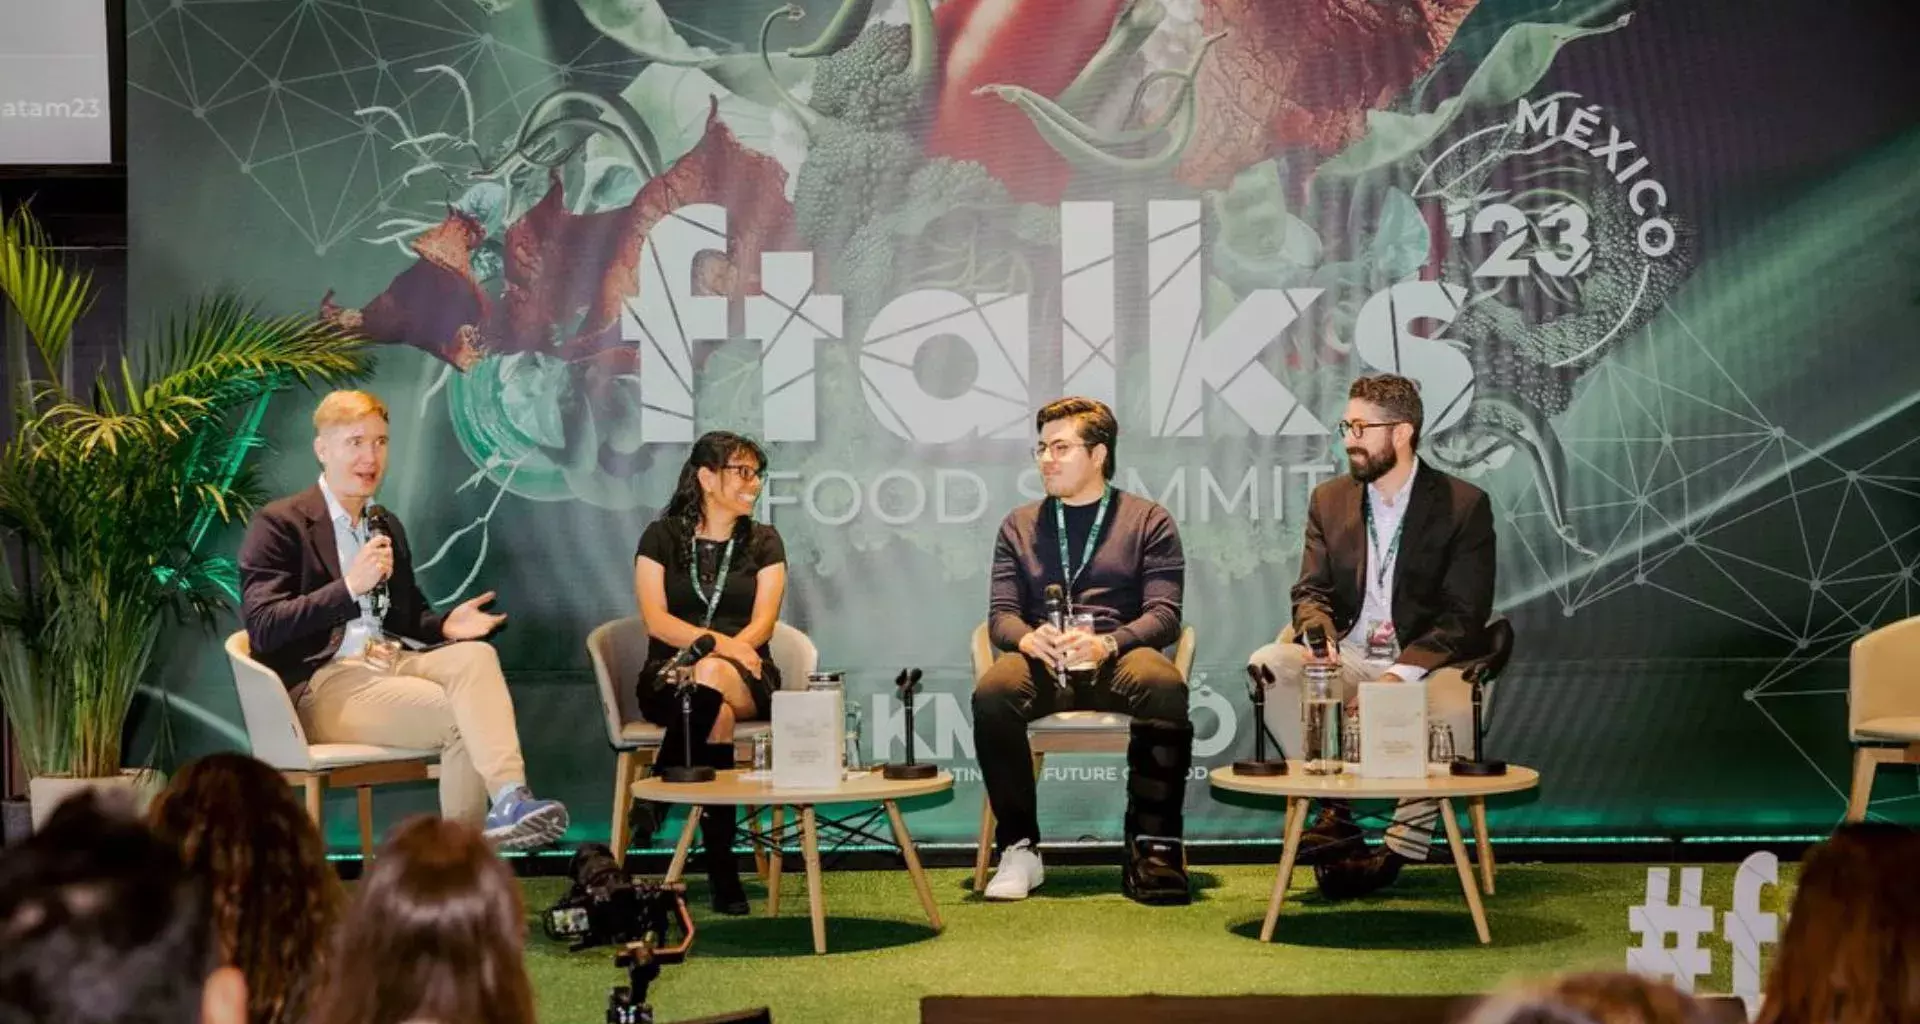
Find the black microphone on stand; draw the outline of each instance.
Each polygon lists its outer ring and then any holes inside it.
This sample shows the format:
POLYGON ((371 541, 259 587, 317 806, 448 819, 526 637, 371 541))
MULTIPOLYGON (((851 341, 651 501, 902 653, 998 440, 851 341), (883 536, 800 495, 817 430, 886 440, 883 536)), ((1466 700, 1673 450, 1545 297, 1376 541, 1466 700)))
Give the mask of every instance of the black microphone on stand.
POLYGON ((1250 697, 1254 713, 1254 755, 1252 759, 1237 760, 1233 766, 1233 774, 1260 777, 1286 774, 1288 770, 1285 760, 1268 760, 1265 749, 1266 727, 1264 711, 1265 707, 1265 689, 1275 681, 1272 670, 1264 664, 1249 663, 1247 667, 1250 697))
MULTIPOLYGON (((1065 609, 1065 590, 1060 584, 1050 584, 1044 590, 1048 621, 1058 633, 1064 634, 1066 626, 1065 609)), ((1068 688, 1067 669, 1063 658, 1056 658, 1054 666, 1057 687, 1064 689, 1068 688)))
MULTIPOLYGON (((716 769, 708 765, 696 765, 692 763, 692 749, 696 738, 692 735, 691 714, 691 700, 694 684, 691 679, 681 678, 678 683, 683 721, 683 764, 660 767, 658 772, 663 781, 671 783, 690 783, 712 781, 716 776, 716 769)), ((712 633, 702 633, 697 639, 661 669, 662 674, 674 672, 711 654, 716 642, 712 633)))
POLYGON ((904 763, 888 763, 883 768, 883 777, 892 780, 917 780, 933 778, 938 772, 937 765, 917 763, 915 759, 915 734, 914 727, 915 699, 922 676, 922 669, 915 667, 902 671, 896 679, 897 691, 905 707, 906 759, 904 763))

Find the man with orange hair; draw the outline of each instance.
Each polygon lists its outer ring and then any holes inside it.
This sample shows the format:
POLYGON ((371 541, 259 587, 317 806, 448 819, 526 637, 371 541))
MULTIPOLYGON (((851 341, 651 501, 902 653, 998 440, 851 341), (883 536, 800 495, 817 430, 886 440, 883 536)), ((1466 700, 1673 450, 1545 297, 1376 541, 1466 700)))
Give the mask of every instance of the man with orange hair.
POLYGON ((495 594, 481 594, 440 615, 431 608, 415 582, 405 531, 389 512, 372 524, 367 513, 387 468, 389 412, 379 398, 360 391, 335 391, 324 398, 314 414, 314 451, 323 471, 314 487, 263 507, 250 524, 240 552, 244 619, 254 657, 279 673, 312 740, 325 743, 364 743, 441 751, 440 799, 443 816, 483 824, 487 838, 502 849, 528 849, 554 842, 565 832, 568 816, 560 802, 537 799, 528 791, 513 706, 495 650, 484 640, 505 623, 505 616, 486 611, 495 594))

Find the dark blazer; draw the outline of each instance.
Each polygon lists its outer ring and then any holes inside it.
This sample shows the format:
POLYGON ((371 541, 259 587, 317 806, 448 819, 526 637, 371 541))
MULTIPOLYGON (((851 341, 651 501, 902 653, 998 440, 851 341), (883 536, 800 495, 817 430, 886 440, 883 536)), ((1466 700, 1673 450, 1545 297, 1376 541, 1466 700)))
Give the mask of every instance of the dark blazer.
MULTIPOLYGON (((266 505, 254 515, 241 546, 239 561, 243 591, 242 613, 254 657, 277 672, 291 690, 331 660, 343 639, 346 625, 361 614, 359 606, 348 590, 324 496, 317 484, 300 493, 266 505)), ((394 549, 394 567, 388 582, 389 607, 382 624, 389 633, 431 644, 442 642, 442 616, 434 612, 420 591, 413 575, 410 550, 402 524, 389 513, 394 549)))
MULTIPOLYGON (((1485 491, 1422 462, 1413 479, 1393 581, 1392 616, 1403 647, 1399 662, 1431 670, 1483 654, 1485 624, 1491 615, 1496 565, 1492 507, 1485 491)), ((1316 623, 1331 637, 1341 637, 1354 627, 1364 600, 1368 551, 1362 507, 1367 486, 1346 473, 1318 485, 1311 497, 1299 580, 1291 590, 1294 628, 1303 636, 1316 623)))

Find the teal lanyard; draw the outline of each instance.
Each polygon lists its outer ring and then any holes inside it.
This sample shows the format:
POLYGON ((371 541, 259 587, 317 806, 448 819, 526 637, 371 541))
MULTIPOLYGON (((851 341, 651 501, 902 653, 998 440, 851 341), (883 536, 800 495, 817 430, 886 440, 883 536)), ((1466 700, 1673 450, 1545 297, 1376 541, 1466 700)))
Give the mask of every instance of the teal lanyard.
POLYGON ((1068 561, 1069 555, 1066 525, 1062 500, 1054 498, 1056 529, 1069 613, 1071 613, 1073 586, 1078 576, 1087 566, 1095 549, 1111 498, 1112 490, 1110 485, 1104 488, 1091 528, 1085 540, 1079 566, 1075 567, 1068 561))
MULTIPOLYGON (((697 598, 704 603, 704 614, 700 624, 702 630, 709 628, 713 620, 726 582, 735 545, 735 537, 730 536, 725 546, 712 594, 706 593, 700 583, 697 527, 690 533, 689 548, 689 574, 693 590, 697 598)), ((675 661, 689 649, 689 645, 676 652, 675 661)))
POLYGON ((696 597, 704 603, 704 615, 700 628, 705 629, 711 625, 726 582, 735 545, 735 538, 730 536, 724 549, 718 573, 715 579, 713 592, 709 595, 702 588, 699 577, 698 536, 697 529, 690 535, 689 548, 689 571, 691 583, 696 597))
POLYGON ((1406 519, 1404 509, 1383 554, 1379 549, 1378 538, 1373 526, 1372 501, 1371 495, 1363 493, 1363 520, 1366 529, 1370 560, 1374 563, 1376 584, 1382 588, 1386 586, 1388 576, 1397 560, 1397 556, 1406 519))

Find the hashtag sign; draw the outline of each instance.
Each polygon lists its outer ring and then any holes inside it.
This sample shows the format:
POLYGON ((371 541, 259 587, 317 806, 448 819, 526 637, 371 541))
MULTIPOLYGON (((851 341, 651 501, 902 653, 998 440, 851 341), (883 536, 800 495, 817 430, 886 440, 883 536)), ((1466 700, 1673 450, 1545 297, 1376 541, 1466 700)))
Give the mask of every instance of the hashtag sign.
POLYGON ((1742 864, 1735 878, 1732 909, 1724 915, 1723 931, 1733 953, 1732 992, 1745 1002, 1751 1020, 1758 1011, 1761 991, 1761 945, 1777 942, 1779 937, 1778 915, 1760 911, 1760 899, 1762 888, 1778 884, 1778 859, 1773 853, 1762 851, 1750 855, 1742 864))
POLYGON ((1628 949, 1626 969, 1642 975, 1668 978, 1681 991, 1693 992, 1696 978, 1711 972, 1711 954, 1698 942, 1703 934, 1714 930, 1714 910, 1700 905, 1702 885, 1702 868, 1682 868, 1677 902, 1669 904, 1671 877, 1668 867, 1649 868, 1645 904, 1628 908, 1629 930, 1642 936, 1642 945, 1628 949), (1676 941, 1670 948, 1665 942, 1669 935, 1676 941))

